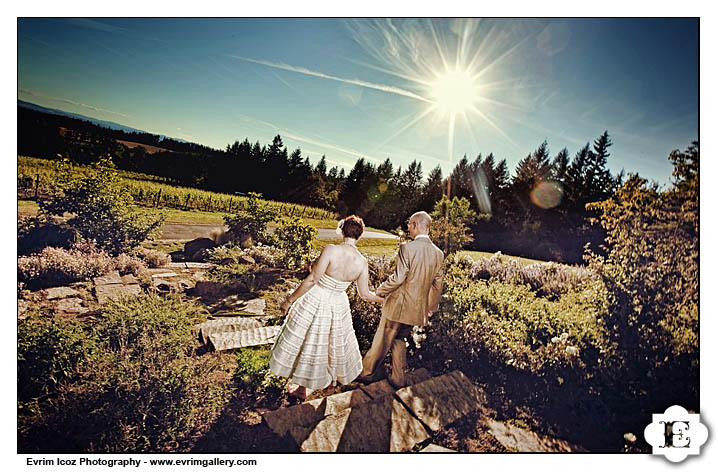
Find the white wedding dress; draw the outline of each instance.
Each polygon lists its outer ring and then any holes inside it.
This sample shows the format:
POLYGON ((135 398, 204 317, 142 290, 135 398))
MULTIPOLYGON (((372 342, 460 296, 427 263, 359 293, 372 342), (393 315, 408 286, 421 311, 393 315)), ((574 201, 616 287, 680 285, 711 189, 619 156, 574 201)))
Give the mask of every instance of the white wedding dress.
POLYGON ((294 383, 312 389, 321 389, 337 381, 343 384, 348 384, 360 374, 362 369, 362 360, 351 317, 348 299, 345 290, 353 282, 343 282, 324 274, 316 284, 293 303, 273 347, 270 362, 270 368, 273 373, 290 379, 294 383))

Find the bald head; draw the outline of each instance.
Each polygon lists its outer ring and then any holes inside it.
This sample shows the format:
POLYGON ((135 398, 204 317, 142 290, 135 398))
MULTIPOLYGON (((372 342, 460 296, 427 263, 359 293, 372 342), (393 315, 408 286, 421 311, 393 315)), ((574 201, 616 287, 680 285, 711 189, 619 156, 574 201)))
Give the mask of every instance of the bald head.
MULTIPOLYGON (((412 223, 414 226, 414 232, 417 234, 428 234, 429 230, 432 220, 431 216, 425 211, 415 212, 409 219, 410 231, 412 228, 412 223)), ((411 237, 416 237, 413 233, 411 237)))

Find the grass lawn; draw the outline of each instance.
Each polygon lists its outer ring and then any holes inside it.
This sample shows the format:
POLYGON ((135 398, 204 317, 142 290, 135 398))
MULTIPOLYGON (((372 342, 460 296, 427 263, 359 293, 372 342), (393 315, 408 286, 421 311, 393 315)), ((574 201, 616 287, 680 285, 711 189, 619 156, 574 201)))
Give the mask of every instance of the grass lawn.
MULTIPOLYGON (((393 257, 398 247, 398 240, 386 239, 362 238, 357 242, 357 247, 360 252, 366 256, 382 256, 393 257)), ((315 250, 320 251, 329 244, 340 244, 342 239, 337 238, 335 239, 315 239, 313 242, 313 246, 315 250)))
POLYGON ((18 217, 22 217, 35 216, 39 210, 39 206, 35 201, 31 200, 18 200, 17 206, 18 210, 18 217))

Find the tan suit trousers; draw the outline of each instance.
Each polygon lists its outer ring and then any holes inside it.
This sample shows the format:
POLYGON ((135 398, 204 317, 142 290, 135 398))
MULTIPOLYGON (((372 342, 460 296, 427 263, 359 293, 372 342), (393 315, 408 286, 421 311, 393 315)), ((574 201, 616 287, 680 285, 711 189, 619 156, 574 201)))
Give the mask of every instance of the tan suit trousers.
POLYGON ((391 348, 392 366, 390 380, 396 385, 402 387, 406 385, 405 381, 406 359, 406 339, 411 333, 413 326, 386 319, 386 315, 382 314, 379 325, 375 334, 371 347, 364 357, 363 362, 364 371, 373 374, 377 368, 377 364, 383 360, 391 348))

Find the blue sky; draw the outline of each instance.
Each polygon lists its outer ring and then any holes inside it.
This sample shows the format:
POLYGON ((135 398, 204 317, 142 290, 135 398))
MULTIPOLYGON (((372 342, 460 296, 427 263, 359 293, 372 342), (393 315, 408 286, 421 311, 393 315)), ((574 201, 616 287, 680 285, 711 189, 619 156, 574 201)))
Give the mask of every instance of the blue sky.
MULTIPOLYGON (((422 162, 425 175, 438 164, 447 173, 461 156, 493 153, 497 160, 506 159, 510 169, 546 139, 553 156, 566 146, 571 157, 584 145, 608 129, 613 141, 609 166, 615 173, 623 169, 667 185, 672 168, 666 156, 675 148, 685 149, 698 135, 698 19, 489 19, 485 20, 417 19, 133 19, 99 18, 89 19, 18 19, 18 98, 32 102, 220 148, 245 137, 266 144, 279 133, 290 151, 298 147, 315 163, 324 153, 330 164, 350 168, 359 156, 377 164, 388 156, 396 166, 406 167, 414 158, 422 162), (454 127, 435 85, 448 71, 471 77, 470 108, 455 109, 454 127)), ((463 82, 449 83, 449 90, 460 88, 463 82)))

